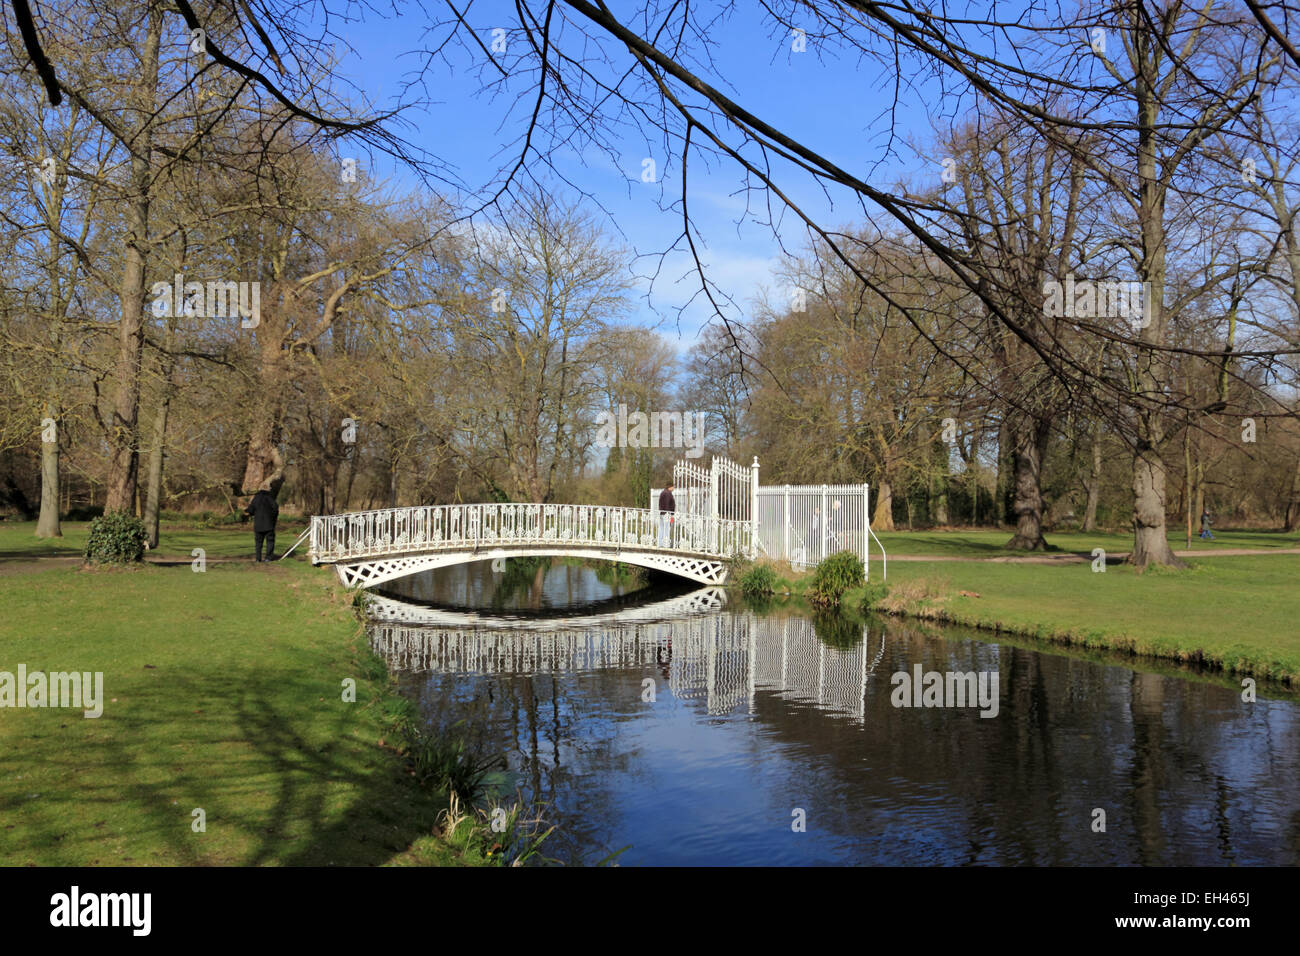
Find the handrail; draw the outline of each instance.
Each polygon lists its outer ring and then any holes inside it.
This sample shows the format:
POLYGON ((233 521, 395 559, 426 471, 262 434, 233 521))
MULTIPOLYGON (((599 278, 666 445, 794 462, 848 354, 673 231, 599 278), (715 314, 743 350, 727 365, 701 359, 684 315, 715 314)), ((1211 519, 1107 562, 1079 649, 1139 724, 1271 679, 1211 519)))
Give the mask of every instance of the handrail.
POLYGON ((296 540, 277 560, 281 561, 287 558, 311 533, 311 525, 309 524, 308 528, 303 531, 296 540))
POLYGON ((357 560, 391 554, 542 543, 661 550, 717 557, 749 552, 753 527, 750 521, 691 515, 673 515, 671 524, 662 525, 657 510, 602 505, 523 502, 432 505, 312 517, 310 555, 314 563, 357 560))
POLYGON ((866 525, 870 538, 875 540, 881 552, 882 562, 882 580, 887 581, 887 554, 881 542, 872 529, 869 520, 866 525))

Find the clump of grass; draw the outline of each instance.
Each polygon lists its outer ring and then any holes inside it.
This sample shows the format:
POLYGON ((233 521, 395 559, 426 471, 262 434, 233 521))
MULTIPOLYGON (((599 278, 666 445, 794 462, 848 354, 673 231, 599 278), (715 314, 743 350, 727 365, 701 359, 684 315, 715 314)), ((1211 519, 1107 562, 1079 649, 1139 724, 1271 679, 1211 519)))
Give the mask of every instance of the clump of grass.
POLYGON ((502 755, 486 755, 471 746, 457 724, 449 734, 431 733, 422 726, 418 709, 407 697, 390 698, 383 703, 385 715, 393 734, 401 743, 399 750, 409 762, 411 772, 424 789, 444 792, 468 805, 478 804, 488 793, 488 777, 495 770, 506 765, 502 755))
POLYGON ((864 579, 864 566, 860 557, 849 551, 841 551, 829 555, 818 564, 813 573, 812 581, 806 593, 809 602, 820 607, 837 607, 845 591, 862 586, 864 579))
POLYGON ((779 579, 774 569, 767 564, 755 564, 742 575, 739 582, 742 593, 749 597, 770 595, 774 593, 779 579))
POLYGON ((472 806, 483 799, 487 791, 486 780, 493 770, 504 767, 504 760, 498 755, 485 755, 471 748, 462 736, 444 737, 416 729, 407 731, 405 754, 420 785, 429 789, 444 791, 472 806))
POLYGON ((890 593, 889 586, 882 581, 867 581, 864 593, 859 606, 860 610, 867 611, 879 609, 890 593))
POLYGON ((947 601, 950 595, 947 582, 933 580, 926 578, 917 578, 896 583, 889 587, 887 594, 872 603, 872 609, 893 615, 906 614, 924 618, 936 618, 942 615, 943 606, 947 601))
POLYGON ((485 755, 470 745, 457 723, 447 735, 430 733, 421 726, 419 710, 409 698, 399 697, 384 701, 385 717, 395 736, 405 743, 400 750, 409 762, 410 770, 422 788, 447 794, 447 806, 437 817, 440 838, 466 858, 481 858, 496 865, 521 866, 528 862, 547 863, 559 862, 542 856, 539 849, 555 828, 546 826, 540 811, 529 806, 520 793, 515 803, 502 803, 493 792, 491 779, 495 771, 507 767, 503 755, 485 755))
POLYGON ((731 579, 738 580, 744 576, 751 568, 755 566, 755 561, 747 554, 740 552, 735 552, 727 560, 729 571, 729 575, 731 579))
POLYGON ((488 807, 479 807, 463 801, 454 793, 450 795, 447 809, 439 813, 438 824, 446 841, 462 852, 473 852, 498 865, 520 867, 528 863, 555 863, 559 861, 541 856, 540 848, 555 828, 546 825, 540 813, 526 811, 522 794, 511 804, 494 803, 488 807))

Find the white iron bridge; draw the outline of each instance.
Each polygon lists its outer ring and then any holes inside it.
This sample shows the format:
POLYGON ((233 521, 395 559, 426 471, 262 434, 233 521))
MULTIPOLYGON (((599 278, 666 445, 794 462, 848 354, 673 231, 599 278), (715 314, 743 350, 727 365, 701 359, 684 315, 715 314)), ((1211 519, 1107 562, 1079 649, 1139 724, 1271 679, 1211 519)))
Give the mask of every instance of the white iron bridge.
POLYGON ((725 583, 731 559, 738 556, 754 557, 756 539, 753 521, 694 514, 663 515, 649 509, 573 504, 493 503, 412 507, 312 517, 310 529, 309 557, 313 564, 332 564, 345 586, 372 587, 394 579, 432 569, 469 562, 535 556, 572 557, 620 562, 666 572, 710 586, 725 583))

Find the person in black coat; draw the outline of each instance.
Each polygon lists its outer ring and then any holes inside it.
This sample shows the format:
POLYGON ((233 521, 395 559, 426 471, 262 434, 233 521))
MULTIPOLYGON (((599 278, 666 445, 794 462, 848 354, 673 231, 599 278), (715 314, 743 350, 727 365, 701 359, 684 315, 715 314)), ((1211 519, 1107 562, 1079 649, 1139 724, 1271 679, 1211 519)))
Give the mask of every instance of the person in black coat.
POLYGON ((261 562, 264 541, 266 552, 266 561, 272 561, 274 555, 275 529, 278 516, 278 505, 273 495, 267 489, 260 489, 253 497, 245 511, 245 515, 252 516, 255 535, 255 560, 261 562))
POLYGON ((670 481, 660 494, 658 504, 660 526, 659 531, 659 547, 668 547, 671 541, 675 507, 675 500, 673 494, 674 484, 670 481))

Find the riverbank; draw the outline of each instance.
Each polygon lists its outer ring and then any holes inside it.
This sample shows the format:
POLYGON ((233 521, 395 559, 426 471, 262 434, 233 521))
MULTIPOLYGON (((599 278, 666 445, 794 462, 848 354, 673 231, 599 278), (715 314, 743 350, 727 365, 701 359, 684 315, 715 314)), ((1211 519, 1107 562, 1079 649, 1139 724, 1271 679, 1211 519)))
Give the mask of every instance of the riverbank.
POLYGON ((0 865, 485 865, 494 857, 472 824, 444 833, 448 795, 418 786, 393 730, 404 706, 378 657, 372 656, 348 594, 327 574, 295 559, 267 566, 236 558, 251 542, 251 534, 191 528, 164 535, 157 565, 90 571, 48 563, 76 547, 74 535, 28 548, 28 527, 0 527, 0 603, 7 611, 0 624, 1 672, 103 672, 102 717, 86 718, 80 708, 0 708, 0 806, 6 827, 0 840, 0 865), (193 546, 216 558, 199 574, 190 567, 193 546))
MULTIPOLYGON (((953 560, 951 554, 913 555, 911 560, 890 562, 887 593, 881 594, 878 562, 873 562, 870 584, 845 593, 840 606, 853 612, 869 609, 882 613, 963 626, 1051 643, 1107 650, 1156 659, 1198 663, 1233 674, 1300 686, 1300 555, 1284 553, 1240 555, 1216 554, 1212 560, 1189 559, 1190 567, 1181 571, 1153 569, 1141 575, 1128 565, 1109 563, 1105 572, 1093 571, 1093 561, 1029 563, 990 560, 985 541, 976 542, 984 560, 953 560)), ((811 576, 786 573, 779 588, 801 599, 811 576)), ((1237 544, 1230 539, 1219 544, 1224 550, 1237 544)), ((970 541, 953 543, 957 550, 970 546, 970 541)))

